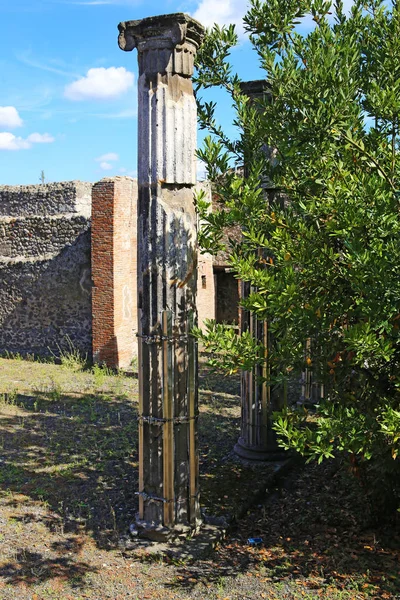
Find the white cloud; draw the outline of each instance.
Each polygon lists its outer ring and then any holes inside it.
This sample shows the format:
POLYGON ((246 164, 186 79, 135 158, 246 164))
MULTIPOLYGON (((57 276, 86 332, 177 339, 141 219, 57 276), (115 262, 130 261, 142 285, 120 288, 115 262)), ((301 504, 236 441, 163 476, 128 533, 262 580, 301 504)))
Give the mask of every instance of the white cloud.
POLYGON ((11 133, 7 132, 0 132, 0 150, 17 150, 30 148, 31 144, 26 140, 20 137, 17 137, 11 133))
POLYGON ((3 127, 12 128, 22 126, 23 122, 18 113, 17 109, 12 106, 3 106, 5 107, 0 106, 0 126, 3 127))
POLYGON ((114 67, 106 68, 103 67, 99 68, 93 68, 88 71, 86 76, 66 86, 64 93, 65 97, 71 100, 75 101, 95 99, 109 99, 118 97, 124 93, 133 86, 134 75, 123 67, 114 67))
MULTIPOLYGON (((302 18, 296 28, 299 33, 305 36, 315 29, 317 25, 311 13, 307 13, 305 17, 302 18)), ((351 9, 354 3, 354 0, 343 0, 343 7, 345 15, 349 15, 351 9)), ((334 6, 332 6, 331 14, 327 16, 328 21, 332 26, 335 21, 335 15, 334 6)))
POLYGON ((27 141, 31 143, 51 143, 55 141, 54 137, 47 133, 41 134, 37 133, 33 133, 28 136, 27 141))
POLYGON ((113 169, 116 166, 111 163, 118 161, 120 156, 116 153, 111 152, 102 155, 95 159, 95 161, 99 162, 100 169, 104 171, 108 171, 113 169))
POLYGON ((243 27, 242 20, 247 8, 247 2, 243 2, 243 0, 201 0, 197 9, 192 16, 207 27, 212 27, 216 23, 220 25, 227 25, 232 23, 236 25, 236 29, 239 34, 243 34, 243 27))
MULTIPOLYGON (((205 27, 211 27, 216 23, 220 25, 236 24, 236 33, 242 38, 246 36, 243 25, 243 18, 249 7, 249 0, 198 0, 198 7, 193 13, 193 17, 202 23, 205 27)), ((300 25, 296 28, 305 33, 315 28, 315 23, 310 15, 302 19, 300 25)), ((343 0, 345 14, 348 14, 355 0, 343 0)), ((333 22, 333 16, 329 19, 333 22)))
POLYGON ((21 137, 17 137, 13 134, 9 132, 0 132, 0 150, 10 150, 12 151, 31 148, 33 144, 38 143, 50 143, 54 141, 53 137, 46 133, 44 134, 34 133, 30 135, 25 139, 21 137))
POLYGON ((100 163, 100 168, 103 170, 110 170, 114 167, 113 166, 111 163, 104 161, 100 163))
POLYGON ((112 153, 107 153, 95 159, 96 161, 101 162, 114 161, 118 161, 119 159, 119 155, 116 153, 114 153, 110 152, 112 153))

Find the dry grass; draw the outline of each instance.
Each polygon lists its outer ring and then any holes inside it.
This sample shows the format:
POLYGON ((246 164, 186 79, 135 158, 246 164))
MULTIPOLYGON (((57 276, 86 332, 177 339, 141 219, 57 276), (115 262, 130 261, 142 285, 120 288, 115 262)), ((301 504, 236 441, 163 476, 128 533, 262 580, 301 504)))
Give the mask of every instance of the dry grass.
MULTIPOLYGON (((2 600, 89 599, 196 598, 234 599, 255 598, 329 598, 336 600, 374 598, 400 598, 395 560, 398 552, 393 534, 392 546, 382 537, 374 539, 372 529, 361 532, 360 520, 351 521, 351 497, 345 506, 346 493, 358 495, 344 480, 337 479, 326 489, 319 483, 329 472, 301 468, 269 502, 246 515, 212 558, 192 565, 164 560, 144 564, 118 549, 118 541, 133 520, 137 507, 137 450, 136 446, 137 382, 135 376, 113 375, 104 369, 84 370, 79 363, 65 361, 65 366, 0 358, 0 596, 2 600), (328 500, 339 483, 345 491, 340 504, 346 507, 347 520, 332 533, 329 515, 340 520, 328 500), (247 537, 260 534, 265 544, 255 549, 248 545, 247 537), (350 543, 343 543, 349 524, 353 522, 350 543), (312 510, 307 511, 306 494, 312 494, 312 510), (322 525, 316 531, 314 520, 316 513, 322 525)), ((214 375, 203 366, 201 372, 201 412, 200 427, 202 502, 208 513, 230 515, 238 514, 245 498, 268 474, 270 467, 248 469, 233 457, 232 448, 238 436, 240 414, 238 381, 214 375)), ((357 515, 363 512, 362 504, 356 507, 357 515)))

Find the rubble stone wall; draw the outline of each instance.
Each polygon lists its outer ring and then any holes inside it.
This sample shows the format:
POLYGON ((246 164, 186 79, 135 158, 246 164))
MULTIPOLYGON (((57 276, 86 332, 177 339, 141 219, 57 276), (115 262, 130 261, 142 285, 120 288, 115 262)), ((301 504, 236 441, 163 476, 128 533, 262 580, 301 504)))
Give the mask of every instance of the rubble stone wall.
POLYGON ((90 240, 91 183, 69 182, 27 186, 0 186, 0 353, 9 352, 42 356, 59 355, 61 350, 68 350, 71 345, 90 357, 92 340, 91 275, 90 240))

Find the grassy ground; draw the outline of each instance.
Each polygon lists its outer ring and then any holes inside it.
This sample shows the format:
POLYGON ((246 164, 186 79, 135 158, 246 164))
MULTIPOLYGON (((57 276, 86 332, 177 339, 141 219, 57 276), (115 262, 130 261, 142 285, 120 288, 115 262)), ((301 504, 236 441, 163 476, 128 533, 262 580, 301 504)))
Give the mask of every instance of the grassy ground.
MULTIPOLYGON (((134 375, 112 375, 100 368, 90 371, 81 370, 78 363, 69 360, 64 366, 0 358, 0 600, 78 599, 207 598, 226 600, 264 598, 291 599, 400 599, 399 538, 395 530, 371 525, 370 512, 357 483, 334 463, 314 467, 298 465, 264 504, 257 506, 240 519, 225 541, 209 559, 190 564, 174 560, 141 561, 118 548, 118 541, 133 520, 137 507, 137 380, 134 375), (247 538, 261 536, 264 542, 258 547, 249 546, 247 538)), ((214 375, 203 366, 200 379, 201 395, 200 443, 202 504, 208 514, 239 516, 244 500, 272 470, 267 466, 250 469, 242 465, 231 453, 238 434, 240 413, 238 381, 214 375)))

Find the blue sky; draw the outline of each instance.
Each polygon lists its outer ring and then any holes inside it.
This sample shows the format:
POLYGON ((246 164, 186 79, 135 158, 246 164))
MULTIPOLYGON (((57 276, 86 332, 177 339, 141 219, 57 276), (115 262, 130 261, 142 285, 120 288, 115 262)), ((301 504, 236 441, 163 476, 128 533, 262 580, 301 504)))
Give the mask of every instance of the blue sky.
MULTIPOLYGON (((173 12, 188 12, 208 26, 215 21, 220 23, 239 22, 246 5, 246 0, 136 0, 0 0, 0 184, 25 184, 38 183, 42 169, 48 182, 76 179, 95 182, 103 177, 121 174, 136 175, 137 118, 136 97, 137 73, 137 51, 124 53, 117 46, 117 26, 120 21, 173 12)), ((232 60, 243 80, 261 77, 255 55, 244 38, 233 54, 232 60)), ((221 102, 227 125, 230 116, 221 102)))

